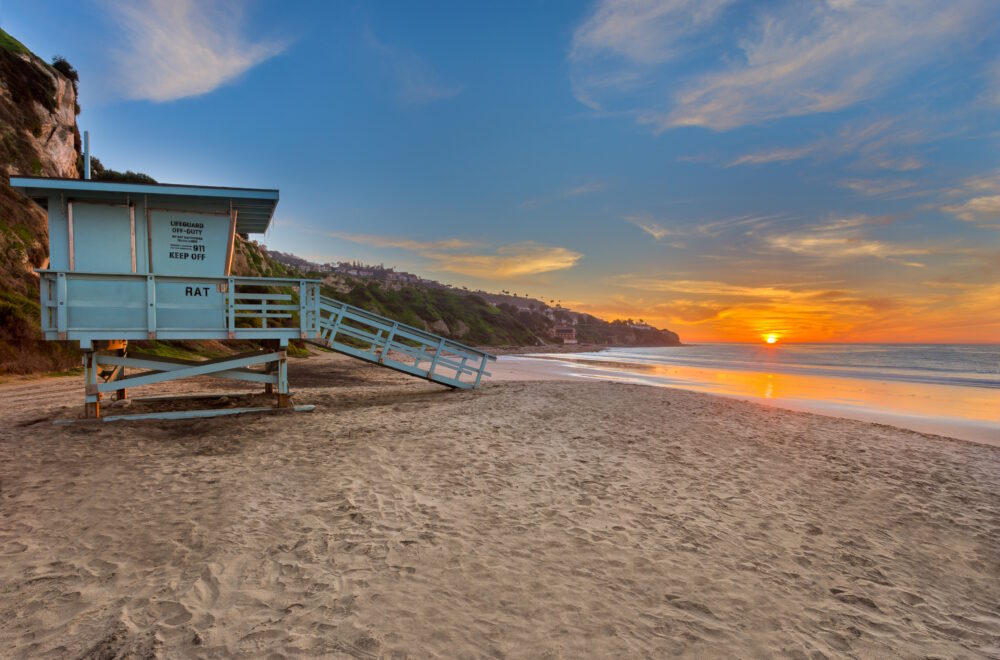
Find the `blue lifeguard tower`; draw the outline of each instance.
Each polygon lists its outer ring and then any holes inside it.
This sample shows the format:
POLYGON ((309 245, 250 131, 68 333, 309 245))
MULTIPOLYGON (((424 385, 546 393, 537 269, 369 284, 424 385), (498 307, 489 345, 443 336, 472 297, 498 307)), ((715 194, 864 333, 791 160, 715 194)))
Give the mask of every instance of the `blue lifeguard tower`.
MULTIPOLYGON (((290 340, 303 340, 453 388, 478 387, 493 355, 320 295, 320 280, 235 277, 231 274, 236 236, 266 232, 280 197, 277 190, 162 184, 141 184, 74 179, 11 177, 9 183, 48 210, 49 268, 40 271, 41 325, 46 341, 77 341, 84 354, 85 416, 100 418, 102 396, 125 397, 127 389, 196 376, 209 376, 263 384, 276 398, 274 407, 291 408, 285 351, 290 340), (267 348, 211 360, 193 361, 145 355, 129 349, 130 340, 254 340, 267 348)), ((261 409, 164 413, 157 416, 205 416, 261 409)))

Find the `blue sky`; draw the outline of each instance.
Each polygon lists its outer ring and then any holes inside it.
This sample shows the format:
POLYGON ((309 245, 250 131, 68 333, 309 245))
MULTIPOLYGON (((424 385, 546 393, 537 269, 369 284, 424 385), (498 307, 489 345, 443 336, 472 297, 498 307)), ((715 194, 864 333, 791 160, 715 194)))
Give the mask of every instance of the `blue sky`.
POLYGON ((754 340, 774 332, 789 340, 998 341, 1000 321, 1000 3, 985 0, 864 2, 851 0, 750 2, 709 0, 489 3, 342 3, 46 2, 0 0, 0 25, 43 57, 62 54, 81 71, 81 126, 91 131, 93 151, 108 167, 146 171, 161 181, 280 188, 282 199, 267 245, 313 259, 381 262, 462 286, 529 293, 609 317, 640 317, 678 331, 686 339, 754 340))

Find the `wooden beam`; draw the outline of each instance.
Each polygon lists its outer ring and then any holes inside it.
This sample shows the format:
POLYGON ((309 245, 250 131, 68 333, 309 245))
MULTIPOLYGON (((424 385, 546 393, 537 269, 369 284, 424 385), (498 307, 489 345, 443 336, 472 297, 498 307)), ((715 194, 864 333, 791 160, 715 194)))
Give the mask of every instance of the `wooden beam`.
MULTIPOLYGON (((222 372, 229 372, 240 368, 286 358, 284 350, 270 353, 263 352, 200 362, 192 362, 185 366, 174 364, 167 370, 132 376, 116 381, 112 384, 87 384, 87 394, 91 395, 121 387, 134 387, 204 375, 216 375, 222 372)), ((102 356, 110 365, 118 359, 113 356, 102 356)), ((131 357, 121 358, 127 367, 131 357)), ((224 377, 235 378, 235 374, 224 377)), ((268 378, 263 373, 262 378, 268 378)))
POLYGON ((230 215, 230 223, 226 258, 225 265, 225 276, 230 276, 235 242, 235 233, 237 221, 238 211, 239 210, 233 209, 230 215))
POLYGON ((261 413, 294 412, 311 412, 315 409, 315 405, 298 405, 287 408, 263 407, 251 407, 219 409, 141 413, 126 415, 107 416, 97 419, 78 420, 74 419, 54 420, 54 424, 62 425, 78 423, 97 422, 131 421, 136 420, 171 420, 205 418, 233 415, 261 413))

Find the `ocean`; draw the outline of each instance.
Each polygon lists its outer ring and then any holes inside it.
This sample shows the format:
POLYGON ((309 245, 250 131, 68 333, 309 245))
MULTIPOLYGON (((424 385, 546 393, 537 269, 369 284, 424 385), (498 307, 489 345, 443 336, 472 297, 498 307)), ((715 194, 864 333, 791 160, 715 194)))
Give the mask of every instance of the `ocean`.
POLYGON ((885 423, 920 431, 1000 445, 1000 345, 832 344, 758 344, 713 343, 679 347, 641 348, 612 348, 590 353, 546 354, 500 357, 502 361, 515 368, 563 376, 680 388, 745 399, 790 409, 885 423))

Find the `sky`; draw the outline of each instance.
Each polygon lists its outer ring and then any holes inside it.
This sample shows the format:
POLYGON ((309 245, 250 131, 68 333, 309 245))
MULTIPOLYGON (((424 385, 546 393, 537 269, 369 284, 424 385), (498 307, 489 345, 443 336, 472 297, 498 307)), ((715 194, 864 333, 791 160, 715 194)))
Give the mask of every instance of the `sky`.
POLYGON ((257 2, 0 0, 0 25, 45 59, 62 54, 81 72, 80 127, 90 131, 92 151, 108 167, 146 172, 162 182, 278 188, 282 199, 264 244, 313 260, 382 263, 461 287, 526 294, 606 318, 638 318, 678 332, 684 341, 759 341, 771 333, 788 342, 1000 342, 1000 3, 990 0, 757 0, 601 0, 594 2, 257 2))

